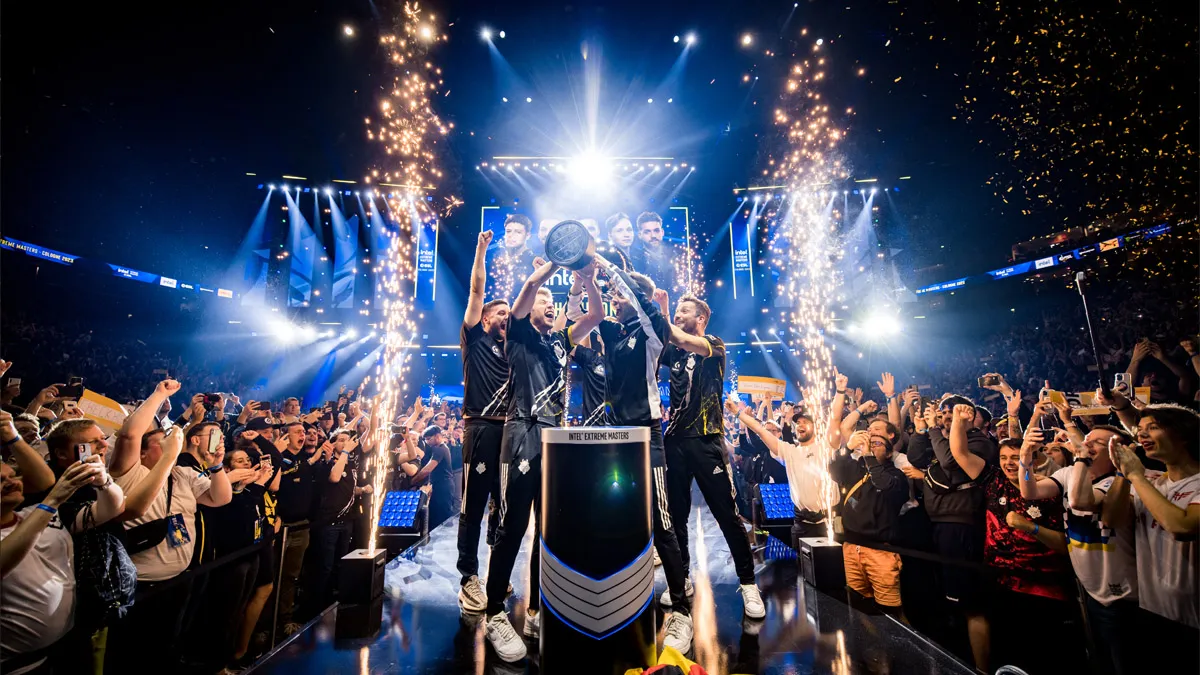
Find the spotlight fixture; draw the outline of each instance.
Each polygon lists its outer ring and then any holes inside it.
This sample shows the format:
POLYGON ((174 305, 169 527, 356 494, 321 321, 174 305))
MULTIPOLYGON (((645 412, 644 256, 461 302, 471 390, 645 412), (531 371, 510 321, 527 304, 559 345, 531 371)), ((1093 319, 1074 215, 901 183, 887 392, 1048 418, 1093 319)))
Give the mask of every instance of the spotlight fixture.
POLYGON ((647 103, 651 104, 654 102, 653 98, 648 98, 647 101, 647 103))
POLYGON ((669 103, 673 103, 673 98, 668 98, 667 102, 669 103))
POLYGON ((686 44, 690 46, 695 44, 697 40, 695 33, 689 33, 685 38, 686 44))
POLYGON ((748 33, 742 36, 741 41, 742 46, 750 46, 753 42, 753 36, 748 33))
POLYGON ((492 31, 488 28, 484 27, 481 32, 481 37, 486 41, 490 41, 492 38, 492 31))
POLYGON ((674 44, 675 43, 677 43, 680 41, 680 37, 677 35, 675 35, 673 39, 674 44))
POLYGON ((352 37, 355 35, 355 31, 353 27, 347 24, 343 26, 343 33, 348 37, 352 37))
POLYGON ((276 186, 273 184, 271 184, 268 186, 270 190, 274 190, 276 186))
POLYGON ((506 35, 505 31, 501 30, 498 34, 501 39, 505 39, 506 37, 506 35))
POLYGON ((526 99, 525 99, 527 103, 531 103, 532 102, 532 98, 530 97, 526 97, 526 99))
POLYGON ((508 102, 508 98, 506 97, 502 97, 502 101, 503 103, 507 103, 508 102))

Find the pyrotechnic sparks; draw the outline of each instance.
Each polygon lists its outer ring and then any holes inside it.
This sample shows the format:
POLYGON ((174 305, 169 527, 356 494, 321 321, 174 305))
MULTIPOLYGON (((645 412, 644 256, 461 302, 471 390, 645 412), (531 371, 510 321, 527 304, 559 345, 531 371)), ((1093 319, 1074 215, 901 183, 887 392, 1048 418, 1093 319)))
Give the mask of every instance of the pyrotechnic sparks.
MULTIPOLYGON (((828 464, 833 455, 824 441, 829 425, 829 405, 834 393, 834 370, 831 351, 824 337, 834 318, 830 308, 841 281, 834 263, 839 248, 832 214, 833 200, 810 187, 838 182, 847 174, 837 151, 837 143, 846 134, 835 126, 815 84, 825 79, 827 57, 799 57, 781 88, 774 116, 778 144, 768 150, 768 159, 773 185, 785 185, 791 197, 778 214, 780 238, 776 238, 774 256, 786 257, 788 264, 777 295, 788 297, 790 308, 782 318, 790 322, 802 349, 803 401, 816 426, 817 448, 828 464)), ((823 476, 821 497, 830 525, 833 520, 832 510, 839 492, 827 469, 823 476)))
POLYGON ((390 230, 387 254, 376 268, 378 283, 383 285, 383 360, 377 371, 379 419, 374 456, 367 460, 374 463, 374 494, 369 548, 373 553, 389 463, 388 445, 389 427, 410 395, 407 379, 411 347, 415 346, 417 330, 412 307, 416 274, 413 256, 419 229, 447 215, 460 201, 453 196, 446 198, 440 212, 429 198, 444 177, 438 163, 439 143, 454 125, 443 123, 431 105, 443 83, 441 69, 434 65, 429 55, 433 47, 448 40, 439 30, 437 16, 423 14, 416 3, 405 3, 394 30, 380 38, 392 76, 391 89, 380 103, 381 116, 377 124, 367 119, 368 137, 382 144, 385 156, 382 165, 372 170, 365 181, 394 186, 385 201, 389 219, 396 229, 390 230))

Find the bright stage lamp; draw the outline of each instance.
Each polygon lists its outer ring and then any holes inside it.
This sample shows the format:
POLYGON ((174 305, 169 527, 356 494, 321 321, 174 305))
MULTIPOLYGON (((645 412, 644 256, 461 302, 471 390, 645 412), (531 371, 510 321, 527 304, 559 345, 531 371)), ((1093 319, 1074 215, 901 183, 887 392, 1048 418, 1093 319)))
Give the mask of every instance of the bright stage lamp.
POLYGON ((357 331, 352 328, 345 333, 344 337, 347 339, 355 339, 357 336, 357 331))
POLYGON ((677 35, 676 34, 673 38, 673 42, 676 43, 677 43, 680 41, 680 37, 677 35))
POLYGON ((314 327, 310 326, 304 326, 299 329, 299 333, 301 337, 308 341, 316 339, 318 335, 317 331, 314 327))
POLYGON ((879 339, 896 335, 900 333, 902 329, 899 319, 892 313, 886 311, 878 310, 870 314, 866 324, 869 326, 868 335, 874 339, 879 339))
POLYGON ((687 45, 694 45, 697 40, 695 33, 690 33, 685 37, 685 41, 687 45))
POLYGON ((492 37, 492 31, 488 28, 484 28, 481 32, 482 38, 487 41, 490 41, 492 37))
POLYGON ((572 180, 578 184, 590 186, 599 186, 605 184, 611 176, 612 164, 607 158, 592 154, 586 154, 575 158, 571 161, 568 169, 572 180))

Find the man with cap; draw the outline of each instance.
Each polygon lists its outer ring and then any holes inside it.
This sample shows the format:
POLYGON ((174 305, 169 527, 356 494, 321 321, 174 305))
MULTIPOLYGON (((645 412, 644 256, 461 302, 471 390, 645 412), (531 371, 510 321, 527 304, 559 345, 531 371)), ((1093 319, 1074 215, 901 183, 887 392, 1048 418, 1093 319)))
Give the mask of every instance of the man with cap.
POLYGON ((424 430, 422 437, 425 448, 424 463, 418 473, 412 477, 412 483, 417 486, 427 482, 431 487, 429 502, 429 526, 431 530, 445 521, 454 514, 451 463, 449 449, 445 441, 445 434, 440 426, 431 425, 424 430))

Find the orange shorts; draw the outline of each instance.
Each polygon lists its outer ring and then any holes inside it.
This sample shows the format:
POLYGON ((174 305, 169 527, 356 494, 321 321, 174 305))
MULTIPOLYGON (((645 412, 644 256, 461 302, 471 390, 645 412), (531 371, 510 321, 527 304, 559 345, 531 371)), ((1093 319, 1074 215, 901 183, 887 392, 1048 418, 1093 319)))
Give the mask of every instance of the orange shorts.
POLYGON ((843 546, 843 553, 846 583, 853 590, 868 598, 873 598, 880 606, 901 607, 900 582, 901 559, 898 554, 869 548, 846 542, 843 546))

